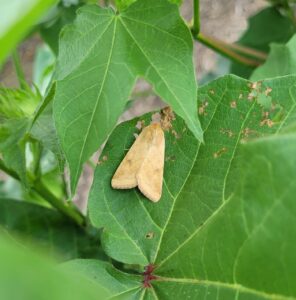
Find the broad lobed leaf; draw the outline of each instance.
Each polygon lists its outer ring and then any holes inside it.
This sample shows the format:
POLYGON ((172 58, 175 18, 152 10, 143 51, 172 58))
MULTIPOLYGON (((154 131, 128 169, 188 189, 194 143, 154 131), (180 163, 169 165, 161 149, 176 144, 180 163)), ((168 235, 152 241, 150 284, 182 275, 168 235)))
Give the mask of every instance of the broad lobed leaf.
POLYGON ((270 53, 265 63, 254 71, 250 79, 255 81, 258 80, 262 80, 266 78, 271 78, 279 76, 290 75, 296 73, 296 35, 294 35, 289 41, 286 45, 278 44, 272 44, 270 53))
POLYGON ((0 201, 0 226, 2 226, 3 230, 25 245, 35 244, 41 248, 50 255, 59 254, 63 260, 67 259, 71 259, 79 257, 102 257, 99 247, 98 237, 90 237, 86 235, 85 231, 65 220, 61 214, 55 210, 46 208, 41 206, 25 202, 2 198, 0 201))
POLYGON ((111 8, 105 9, 95 6, 86 6, 79 10, 75 23, 64 30, 61 37, 57 71, 57 88, 54 103, 54 117, 60 141, 70 168, 72 192, 74 191, 81 172, 82 165, 98 148, 106 139, 113 129, 124 108, 137 77, 141 76, 154 85, 155 92, 169 104, 173 107, 174 111, 183 118, 196 137, 202 140, 202 131, 197 117, 196 100, 197 89, 192 58, 192 38, 187 27, 179 15, 178 8, 175 4, 171 4, 165 0, 138 0, 121 13, 115 13, 111 8))
POLYGON ((294 253, 295 221, 292 216, 296 211, 293 199, 296 186, 288 178, 294 178, 296 168, 294 154, 296 144, 294 134, 281 135, 282 130, 296 122, 296 76, 290 76, 254 83, 232 76, 225 76, 199 89, 199 110, 205 134, 205 144, 200 144, 179 117, 173 123, 173 130, 166 132, 166 158, 162 199, 157 204, 151 203, 136 190, 112 190, 110 184, 112 176, 134 139, 134 134, 139 132, 136 126, 138 120, 144 120, 146 125, 151 121, 150 115, 119 125, 111 136, 102 155, 104 159, 97 166, 89 201, 89 215, 93 226, 104 227, 102 245, 108 255, 124 263, 146 265, 151 262, 156 265, 156 275, 161 277, 152 282, 154 290, 147 289, 146 296, 152 298, 168 299, 193 296, 209 299, 283 299, 296 296, 296 291, 292 283, 296 264, 294 253))
MULTIPOLYGON (((277 7, 268 7, 251 17, 250 16, 248 29, 246 31, 238 41, 239 44, 263 51, 267 53, 270 51, 270 43, 286 43, 296 32, 296 28, 292 21, 287 17, 283 16, 280 12, 277 7)), ((236 63, 232 63, 231 69, 231 73, 235 74, 242 77, 249 78, 252 73, 254 68, 236 63)))

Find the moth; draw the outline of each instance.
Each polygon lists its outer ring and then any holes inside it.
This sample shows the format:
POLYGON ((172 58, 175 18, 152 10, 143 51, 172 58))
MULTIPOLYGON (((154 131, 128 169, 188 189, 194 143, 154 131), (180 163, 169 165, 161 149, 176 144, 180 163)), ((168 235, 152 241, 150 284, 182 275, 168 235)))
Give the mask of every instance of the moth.
POLYGON ((117 169, 111 181, 111 186, 115 189, 130 189, 138 186, 139 190, 151 201, 156 202, 160 200, 162 192, 164 162, 165 142, 164 133, 159 123, 153 123, 143 129, 141 133, 137 138, 117 169))

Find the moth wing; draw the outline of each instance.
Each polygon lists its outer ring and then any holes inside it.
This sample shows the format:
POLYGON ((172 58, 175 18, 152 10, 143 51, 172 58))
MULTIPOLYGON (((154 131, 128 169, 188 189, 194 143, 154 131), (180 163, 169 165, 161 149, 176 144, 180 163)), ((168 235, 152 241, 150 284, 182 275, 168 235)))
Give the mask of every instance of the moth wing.
POLYGON ((161 197, 162 191, 163 175, 164 163, 165 141, 163 130, 159 124, 152 124, 153 135, 153 139, 150 145, 149 150, 136 176, 139 190, 149 199, 154 202, 158 202, 161 197))
POLYGON ((153 136, 149 127, 151 126, 146 126, 137 138, 132 146, 122 161, 116 171, 111 181, 111 186, 116 189, 127 189, 136 187, 138 184, 137 180, 136 175, 142 164, 149 150, 150 144, 152 141, 153 136))

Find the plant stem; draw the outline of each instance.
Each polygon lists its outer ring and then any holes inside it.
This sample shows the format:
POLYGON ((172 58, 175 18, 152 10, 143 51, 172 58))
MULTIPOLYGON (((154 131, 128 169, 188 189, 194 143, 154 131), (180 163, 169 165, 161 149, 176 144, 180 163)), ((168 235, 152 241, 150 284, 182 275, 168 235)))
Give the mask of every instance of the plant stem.
POLYGON ((43 183, 40 180, 35 182, 33 189, 54 207, 66 216, 73 220, 76 223, 80 226, 84 225, 85 221, 84 218, 80 212, 72 205, 66 202, 64 202, 57 198, 45 187, 43 183))
POLYGON ((230 49, 234 50, 238 52, 257 59, 265 61, 266 60, 268 55, 264 52, 259 50, 233 43, 234 44, 230 44, 215 38, 211 37, 210 39, 230 49))
POLYGON ((199 13, 200 9, 199 4, 199 0, 194 0, 193 5, 193 23, 192 30, 194 34, 194 35, 198 35, 200 30, 200 15, 199 13))
POLYGON ((20 88, 25 89, 27 89, 28 86, 27 85, 24 72, 22 68, 19 55, 17 49, 15 49, 12 54, 12 58, 14 65, 16 73, 19 83, 20 88))
POLYGON ((231 45, 214 38, 205 35, 200 32, 197 36, 192 29, 192 34, 195 39, 205 45, 222 55, 234 61, 247 66, 256 67, 262 64, 263 60, 263 56, 265 59, 266 57, 265 53, 249 48, 239 45, 231 45), (257 59, 255 59, 248 57, 242 55, 234 51, 235 50, 252 56, 257 59))
MULTIPOLYGON (((77 225, 82 226, 85 224, 85 219, 83 215, 72 205, 64 202, 59 199, 50 191, 47 188, 40 180, 36 180, 38 181, 35 181, 33 187, 31 188, 41 196, 56 209, 76 223, 77 225)), ((15 179, 20 181, 20 179, 17 173, 7 167, 4 163, 2 159, 0 159, 0 170, 4 171, 7 174, 15 179)))

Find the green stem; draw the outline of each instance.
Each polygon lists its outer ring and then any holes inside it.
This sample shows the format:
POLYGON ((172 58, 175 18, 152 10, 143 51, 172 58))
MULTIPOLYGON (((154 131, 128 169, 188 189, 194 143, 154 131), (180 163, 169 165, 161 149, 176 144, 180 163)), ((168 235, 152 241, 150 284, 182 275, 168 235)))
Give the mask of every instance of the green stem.
POLYGON ((200 9, 199 0, 194 0, 193 5, 193 25, 192 30, 195 35, 198 35, 200 30, 200 9))
POLYGON ((197 36, 192 30, 193 38, 212 49, 222 55, 234 61, 247 66, 256 67, 262 64, 263 60, 263 53, 259 53, 261 54, 259 55, 256 54, 257 51, 249 48, 245 49, 245 47, 238 45, 230 45, 224 42, 222 42, 214 38, 210 37, 207 36, 201 33, 200 32, 197 36), (235 48, 238 52, 238 47, 241 53, 242 52, 246 53, 246 50, 250 56, 250 49, 254 57, 255 55, 257 59, 246 57, 234 51, 235 48))
POLYGON ((22 68, 19 55, 17 49, 15 49, 12 54, 12 58, 14 65, 16 73, 19 83, 20 88, 25 89, 27 89, 28 85, 27 85, 24 72, 22 68))
POLYGON ((225 47, 250 57, 250 56, 256 59, 264 61, 266 60, 268 55, 265 52, 245 46, 240 45, 235 43, 231 44, 224 42, 218 39, 212 37, 211 39, 217 43, 218 43, 221 45, 225 46, 225 47))
MULTIPOLYGON (((35 181, 33 187, 31 188, 41 196, 49 203, 59 211, 76 223, 77 225, 81 226, 85 225, 85 219, 83 215, 72 205, 64 202, 59 199, 50 191, 47 188, 40 180, 36 180, 38 181, 35 181)), ((0 159, 0 170, 4 171, 7 174, 15 179, 20 181, 20 179, 17 173, 10 169, 4 164, 3 160, 0 159)))
POLYGON ((54 207, 66 216, 73 220, 76 223, 80 226, 84 225, 85 221, 84 218, 80 212, 72 205, 66 202, 64 202, 57 198, 48 190, 40 180, 39 180, 35 182, 33 189, 54 207))

